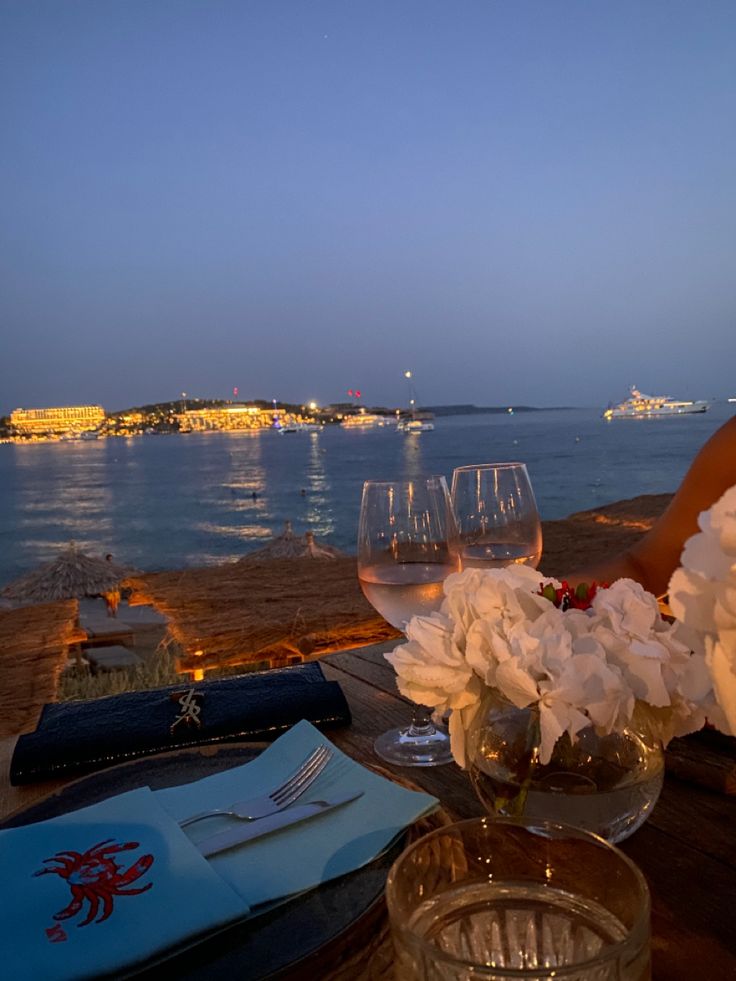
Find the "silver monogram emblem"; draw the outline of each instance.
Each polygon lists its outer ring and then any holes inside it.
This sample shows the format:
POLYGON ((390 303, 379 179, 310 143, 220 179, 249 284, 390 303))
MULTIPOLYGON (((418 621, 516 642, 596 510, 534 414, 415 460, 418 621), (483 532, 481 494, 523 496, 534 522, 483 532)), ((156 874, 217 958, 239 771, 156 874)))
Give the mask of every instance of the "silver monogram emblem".
POLYGON ((200 719, 200 715, 202 710, 196 699, 204 697, 202 692, 196 692, 193 687, 185 692, 178 692, 171 695, 172 700, 177 701, 181 710, 170 727, 170 733, 174 734, 175 729, 181 724, 187 727, 193 726, 201 729, 202 723, 200 719))

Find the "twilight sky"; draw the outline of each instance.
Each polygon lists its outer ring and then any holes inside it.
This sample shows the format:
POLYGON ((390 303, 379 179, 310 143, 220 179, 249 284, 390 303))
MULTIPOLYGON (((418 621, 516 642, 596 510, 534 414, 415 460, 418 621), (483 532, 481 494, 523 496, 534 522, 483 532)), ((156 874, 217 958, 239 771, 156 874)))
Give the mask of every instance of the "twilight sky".
POLYGON ((604 406, 636 383, 645 391, 702 398, 736 396, 736 4, 731 0, 74 0, 0 0, 0 414, 19 406, 99 402, 109 409, 179 396, 228 397, 236 385, 241 398, 336 401, 358 386, 369 404, 406 402, 404 368, 413 369, 420 402, 604 406))

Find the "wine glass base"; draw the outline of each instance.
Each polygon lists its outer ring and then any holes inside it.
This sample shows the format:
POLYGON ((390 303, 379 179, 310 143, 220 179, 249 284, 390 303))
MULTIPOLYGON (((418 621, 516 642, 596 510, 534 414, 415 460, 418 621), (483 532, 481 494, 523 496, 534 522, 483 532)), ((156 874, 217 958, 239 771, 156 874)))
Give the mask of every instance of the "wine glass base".
POLYGON ((445 730, 434 725, 430 731, 413 734, 411 727, 389 730, 377 738, 374 744, 374 750, 381 759, 392 764, 402 766, 434 766, 447 764, 453 761, 449 736, 445 730))

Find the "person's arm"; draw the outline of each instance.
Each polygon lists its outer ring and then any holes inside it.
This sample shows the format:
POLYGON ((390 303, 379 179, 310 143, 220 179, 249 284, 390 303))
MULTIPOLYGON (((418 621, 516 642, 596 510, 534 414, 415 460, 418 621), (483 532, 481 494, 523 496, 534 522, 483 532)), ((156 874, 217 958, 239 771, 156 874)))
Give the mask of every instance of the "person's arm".
POLYGON ((698 530, 697 519, 699 514, 710 507, 728 489, 736 484, 736 416, 725 423, 705 444, 695 458, 667 509, 648 533, 626 552, 585 568, 576 570, 566 577, 571 584, 596 580, 609 582, 625 577, 635 579, 656 595, 664 594, 674 569, 678 566, 685 541, 698 530))

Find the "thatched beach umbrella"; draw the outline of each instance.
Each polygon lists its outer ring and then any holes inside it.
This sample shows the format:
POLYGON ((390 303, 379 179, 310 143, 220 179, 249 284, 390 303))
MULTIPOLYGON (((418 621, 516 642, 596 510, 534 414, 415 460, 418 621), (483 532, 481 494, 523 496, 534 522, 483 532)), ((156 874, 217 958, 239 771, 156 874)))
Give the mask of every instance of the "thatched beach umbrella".
POLYGON ((73 542, 53 560, 12 582, 1 591, 0 596, 16 603, 36 603, 98 595, 118 587, 121 580, 133 571, 109 560, 84 553, 73 542))
POLYGON ((284 530, 281 535, 277 536, 264 547, 248 554, 238 561, 242 563, 270 561, 276 559, 295 559, 299 558, 332 559, 346 556, 339 549, 316 541, 312 532, 308 532, 303 536, 294 535, 291 521, 286 521, 284 530))
POLYGON ((316 558, 335 559, 339 557, 344 557, 346 553, 342 552, 338 549, 325 543, 316 541, 312 532, 306 532, 304 537, 305 549, 305 556, 316 558))
POLYGON ((74 600, 0 611, 0 650, 2 654, 2 681, 0 685, 0 738, 34 730, 43 705, 55 700, 59 677, 67 661, 69 647, 85 639, 87 634, 78 627, 78 603, 74 600))

